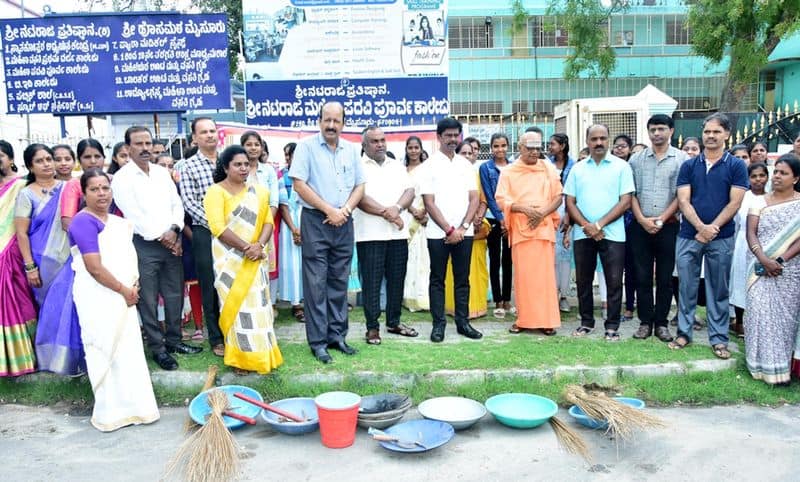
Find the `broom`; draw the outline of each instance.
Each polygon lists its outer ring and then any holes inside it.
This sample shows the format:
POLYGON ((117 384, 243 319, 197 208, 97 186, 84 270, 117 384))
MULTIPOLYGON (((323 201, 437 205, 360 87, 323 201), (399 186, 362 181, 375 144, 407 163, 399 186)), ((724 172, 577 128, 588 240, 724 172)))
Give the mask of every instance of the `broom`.
POLYGON ((598 420, 605 420, 608 424, 607 434, 612 434, 626 441, 631 439, 635 431, 654 428, 660 428, 665 426, 664 421, 653 415, 620 402, 599 391, 587 392, 583 387, 576 385, 570 385, 565 388, 565 397, 567 401, 576 405, 589 417, 598 420))
MULTIPOLYGON (((213 387, 215 383, 218 370, 218 365, 209 365, 206 378, 204 383, 199 393, 201 393, 213 387)), ((191 417, 192 416, 188 416, 184 424, 184 429, 187 433, 193 429, 197 427, 197 425, 191 417)))
POLYGON ((549 423, 555 434, 558 442, 562 449, 572 454, 581 456, 587 462, 591 464, 592 460, 591 454, 585 441, 580 434, 576 432, 558 418, 554 416, 549 419, 549 423))
MULTIPOLYGON (((207 402, 211 411, 204 425, 190 436, 180 447, 168 467, 165 475, 165 479, 180 469, 184 480, 188 482, 213 482, 225 480, 233 480, 239 472, 239 447, 232 434, 225 425, 222 416, 229 404, 227 395, 222 390, 214 390, 208 393, 207 402)), ((216 374, 216 367, 210 367, 208 373, 206 384, 212 385, 216 374)))

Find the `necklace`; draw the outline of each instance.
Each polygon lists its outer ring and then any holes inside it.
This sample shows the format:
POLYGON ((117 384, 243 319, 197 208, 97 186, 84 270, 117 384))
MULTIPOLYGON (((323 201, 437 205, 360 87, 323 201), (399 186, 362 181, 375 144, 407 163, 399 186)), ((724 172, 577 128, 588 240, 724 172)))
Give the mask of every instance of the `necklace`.
POLYGON ((52 194, 55 190, 54 188, 57 183, 57 182, 54 178, 51 183, 46 186, 41 183, 37 181, 34 182, 37 186, 43 195, 45 196, 49 194, 52 194))

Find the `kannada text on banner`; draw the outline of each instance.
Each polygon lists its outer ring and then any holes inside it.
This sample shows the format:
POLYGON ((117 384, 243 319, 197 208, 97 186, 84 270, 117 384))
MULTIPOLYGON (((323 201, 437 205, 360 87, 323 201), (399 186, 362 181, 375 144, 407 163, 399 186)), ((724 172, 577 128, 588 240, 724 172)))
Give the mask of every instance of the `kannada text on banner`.
POLYGON ((324 0, 279 0, 271 2, 243 0, 243 34, 244 44, 247 122, 252 125, 294 127, 315 126, 320 104, 330 100, 341 100, 345 107, 347 124, 353 126, 375 124, 385 127, 430 124, 449 114, 447 74, 448 74, 446 0, 324 0))
POLYGON ((10 19, 0 20, 8 113, 42 113, 65 114, 182 111, 192 109, 230 109, 230 88, 227 54, 227 22, 224 14, 198 15, 174 14, 137 14, 130 15, 50 16, 37 19, 10 19))

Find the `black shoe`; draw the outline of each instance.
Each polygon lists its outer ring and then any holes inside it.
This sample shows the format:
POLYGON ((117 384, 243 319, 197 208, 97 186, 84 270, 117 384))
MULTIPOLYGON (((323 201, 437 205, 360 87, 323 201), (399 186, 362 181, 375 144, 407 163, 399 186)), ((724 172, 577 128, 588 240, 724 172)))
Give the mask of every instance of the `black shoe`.
POLYGON ((655 335, 660 341, 665 342, 670 342, 674 339, 669 330, 667 326, 659 326, 655 328, 655 335))
POLYGON ((317 348, 312 348, 312 352, 315 357, 319 361, 324 364, 328 364, 332 362, 332 358, 325 347, 321 347, 317 348))
POLYGON ((651 325, 642 324, 633 335, 633 338, 643 340, 648 338, 652 335, 653 331, 651 325))
POLYGON ((430 340, 435 343, 439 343, 444 340, 445 332, 445 325, 434 325, 430 336, 430 340))
POLYGON ((178 368, 178 364, 176 360, 166 352, 162 352, 153 355, 153 359, 162 369, 170 371, 177 370, 178 368))
POLYGON ((328 347, 342 352, 347 355, 355 355, 357 352, 357 350, 347 345, 345 341, 338 341, 340 342, 330 343, 328 347))
POLYGON ((184 343, 180 343, 174 346, 167 346, 166 349, 167 353, 177 353, 185 355, 197 354, 203 351, 202 347, 193 346, 184 343))
POLYGON ((467 322, 462 325, 457 327, 457 333, 471 339, 481 339, 483 334, 475 329, 467 322))

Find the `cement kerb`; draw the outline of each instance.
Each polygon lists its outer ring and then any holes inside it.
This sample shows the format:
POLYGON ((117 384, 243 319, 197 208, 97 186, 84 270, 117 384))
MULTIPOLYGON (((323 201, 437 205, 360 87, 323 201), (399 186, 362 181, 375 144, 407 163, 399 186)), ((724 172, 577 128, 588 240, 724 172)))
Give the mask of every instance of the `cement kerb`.
MULTIPOLYGON (((583 383, 597 383, 603 385, 613 385, 624 379, 643 377, 656 377, 694 373, 715 372, 735 369, 736 360, 707 359, 694 361, 639 365, 589 367, 584 365, 560 366, 554 368, 487 370, 482 369, 468 370, 439 370, 424 375, 385 373, 363 371, 350 374, 336 373, 318 373, 297 375, 285 378, 293 383, 304 385, 327 385, 336 386, 348 381, 359 383, 379 384, 399 389, 408 389, 422 382, 440 382, 453 386, 481 383, 489 383, 503 380, 518 379, 545 382, 562 379, 571 379, 583 383)), ((206 372, 155 371, 151 373, 152 384, 168 389, 186 388, 198 389, 204 384, 206 372)), ((241 376, 231 373, 226 373, 218 377, 221 385, 247 385, 257 383, 263 376, 257 374, 241 376)), ((58 375, 47 373, 37 373, 16 378, 19 383, 32 383, 64 379, 58 375)), ((80 377, 88 381, 87 376, 80 377)))
MULTIPOLYGON (((455 386, 479 383, 489 383, 502 380, 517 379, 545 382, 561 379, 572 379, 584 383, 597 383, 603 385, 613 385, 624 379, 643 377, 656 377, 694 373, 715 372, 734 369, 737 363, 733 358, 728 360, 698 360, 681 363, 674 362, 670 363, 624 366, 610 366, 592 367, 581 365, 537 369, 477 370, 439 370, 424 375, 383 373, 364 371, 350 374, 334 373, 323 373, 307 374, 291 377, 292 382, 303 385, 340 385, 346 381, 384 385, 398 389, 408 389, 419 383, 426 382, 442 382, 448 385, 455 386)), ((154 384, 191 387, 198 386, 202 383, 202 377, 188 377, 179 372, 154 372, 152 375, 154 384)), ((246 384, 258 381, 259 375, 238 376, 228 373, 221 377, 222 384, 246 384)))

